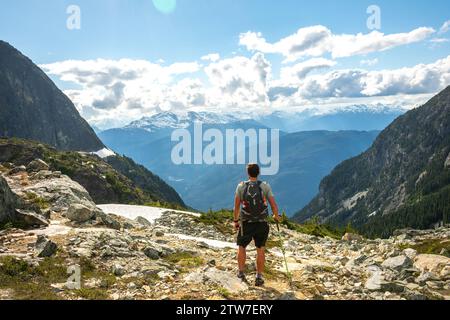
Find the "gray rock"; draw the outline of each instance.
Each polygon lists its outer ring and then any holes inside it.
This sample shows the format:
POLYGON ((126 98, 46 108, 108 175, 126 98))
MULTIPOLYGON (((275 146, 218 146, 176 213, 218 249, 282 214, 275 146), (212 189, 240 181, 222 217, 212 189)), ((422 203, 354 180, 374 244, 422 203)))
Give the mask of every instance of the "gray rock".
POLYGON ((79 223, 85 222, 92 219, 95 215, 95 211, 91 208, 85 206, 81 204, 72 204, 66 213, 66 217, 70 220, 76 222, 81 222, 79 223))
POLYGON ((146 218, 139 216, 134 220, 138 223, 143 226, 144 226, 148 227, 152 225, 146 218))
POLYGON ((48 221, 43 217, 32 211, 26 210, 16 209, 15 220, 27 226, 28 227, 36 227, 47 226, 49 225, 49 221, 48 221))
POLYGON ((8 175, 14 175, 21 172, 26 172, 26 167, 24 165, 20 165, 20 166, 15 167, 10 170, 9 169, 8 175))
POLYGON ((126 272, 126 271, 120 264, 116 264, 114 265, 113 265, 112 269, 112 273, 117 276, 123 276, 126 272))
POLYGON ((43 235, 39 235, 36 242, 35 247, 35 252, 36 256, 41 258, 45 257, 49 257, 53 256, 56 252, 57 251, 57 247, 56 243, 55 243, 44 236, 43 235))
POLYGON ((404 255, 399 255, 401 256, 397 256, 390 258, 386 259, 382 264, 382 267, 389 269, 396 270, 398 271, 404 268, 407 268, 413 265, 411 259, 404 255))
POLYGON ((14 220, 16 214, 15 209, 19 206, 20 200, 11 190, 6 180, 0 175, 0 222, 5 222, 14 220))
POLYGON ((227 290, 231 293, 238 293, 244 291, 248 289, 248 285, 240 280, 232 272, 223 271, 213 267, 214 268, 209 268, 203 271, 198 271, 188 274, 185 278, 185 282, 200 283, 198 284, 210 283, 214 285, 217 285, 227 290))
POLYGON ((343 241, 350 241, 348 242, 355 241, 362 241, 363 239, 363 237, 359 235, 351 233, 346 233, 342 238, 343 241))
POLYGON ((161 253, 158 249, 151 247, 146 247, 143 251, 145 255, 149 258, 153 260, 157 260, 160 259, 161 255, 161 253))
POLYGON ((38 172, 44 170, 49 170, 50 166, 47 163, 40 159, 35 159, 28 164, 27 169, 28 172, 38 172))
POLYGON ((296 296, 295 297, 295 293, 291 291, 288 291, 284 293, 279 296, 277 300, 283 300, 287 301, 292 300, 290 301, 294 300, 298 300, 296 296))
POLYGON ((403 250, 403 254, 408 257, 408 258, 412 260, 416 257, 417 253, 417 251, 411 248, 407 248, 403 250))
POLYGON ((101 210, 97 210, 95 213, 95 215, 98 221, 99 221, 107 227, 112 229, 119 230, 121 229, 121 225, 120 222, 111 215, 110 214, 106 214, 101 210))

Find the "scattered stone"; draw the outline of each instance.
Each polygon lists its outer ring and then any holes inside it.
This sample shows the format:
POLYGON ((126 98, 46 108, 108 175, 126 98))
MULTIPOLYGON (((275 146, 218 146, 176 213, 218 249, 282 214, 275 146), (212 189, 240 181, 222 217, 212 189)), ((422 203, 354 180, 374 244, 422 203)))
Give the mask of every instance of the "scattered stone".
POLYGON ((125 275, 126 271, 121 265, 117 264, 113 265, 112 269, 112 273, 116 276, 122 277, 121 276, 125 275))
POLYGON ((157 260, 161 258, 161 252, 158 250, 152 247, 146 247, 143 251, 145 255, 149 258, 153 260, 157 260))
POLYGON ((343 241, 350 241, 348 242, 355 241, 362 241, 363 239, 363 237, 359 235, 351 233, 345 233, 345 234, 342 238, 343 241))
POLYGON ((40 258, 49 257, 53 256, 56 253, 57 249, 57 245, 46 237, 42 235, 39 235, 36 242, 35 247, 35 255, 40 258))

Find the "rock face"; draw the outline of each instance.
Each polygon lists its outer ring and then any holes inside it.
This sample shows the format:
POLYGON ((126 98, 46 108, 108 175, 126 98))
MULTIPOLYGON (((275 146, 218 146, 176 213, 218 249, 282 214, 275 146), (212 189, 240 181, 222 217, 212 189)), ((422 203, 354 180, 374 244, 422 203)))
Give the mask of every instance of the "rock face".
POLYGON ((128 158, 117 156, 113 156, 103 159, 85 152, 74 152, 60 151, 37 142, 20 139, 6 139, 0 138, 0 162, 4 164, 10 164, 9 173, 11 175, 27 171, 30 176, 38 174, 43 178, 51 172, 61 172, 80 184, 87 190, 92 198, 97 204, 114 203, 129 204, 127 203, 143 204, 157 201, 185 206, 178 193, 160 178, 128 158))
POLYGON ((51 145, 62 150, 97 151, 105 147, 85 120, 81 117, 70 99, 59 90, 47 75, 30 60, 6 42, 0 40, 0 136, 18 137, 40 141, 51 145))
POLYGON ((349 223, 367 236, 376 236, 389 237, 394 230, 407 227, 418 229, 432 228, 434 224, 448 221, 449 211, 448 203, 449 195, 448 180, 440 178, 449 174, 450 166, 448 166, 450 145, 448 138, 450 134, 450 85, 422 106, 408 112, 397 119, 380 134, 370 149, 359 156, 345 161, 336 167, 330 175, 322 180, 319 193, 313 201, 294 216, 297 221, 302 222, 315 216, 328 223, 342 225, 349 223), (350 199, 356 200, 348 206, 350 199), (433 210, 421 209, 433 207, 433 210))

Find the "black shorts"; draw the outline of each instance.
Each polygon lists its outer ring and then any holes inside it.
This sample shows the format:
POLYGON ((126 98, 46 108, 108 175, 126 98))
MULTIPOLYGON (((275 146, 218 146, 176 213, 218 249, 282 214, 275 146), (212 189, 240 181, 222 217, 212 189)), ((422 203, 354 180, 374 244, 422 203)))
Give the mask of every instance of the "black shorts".
POLYGON ((237 245, 246 248, 253 239, 257 248, 265 247, 269 234, 270 229, 268 222, 243 222, 243 236, 240 229, 237 239, 237 245))

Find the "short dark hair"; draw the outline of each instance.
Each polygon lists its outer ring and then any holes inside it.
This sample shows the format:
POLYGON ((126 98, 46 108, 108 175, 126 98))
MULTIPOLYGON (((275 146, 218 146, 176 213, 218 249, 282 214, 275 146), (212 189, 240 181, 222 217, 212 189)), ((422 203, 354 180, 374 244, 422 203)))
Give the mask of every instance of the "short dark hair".
POLYGON ((247 167, 247 172, 249 176, 253 178, 257 178, 260 174, 260 168, 258 164, 248 164, 247 167))

